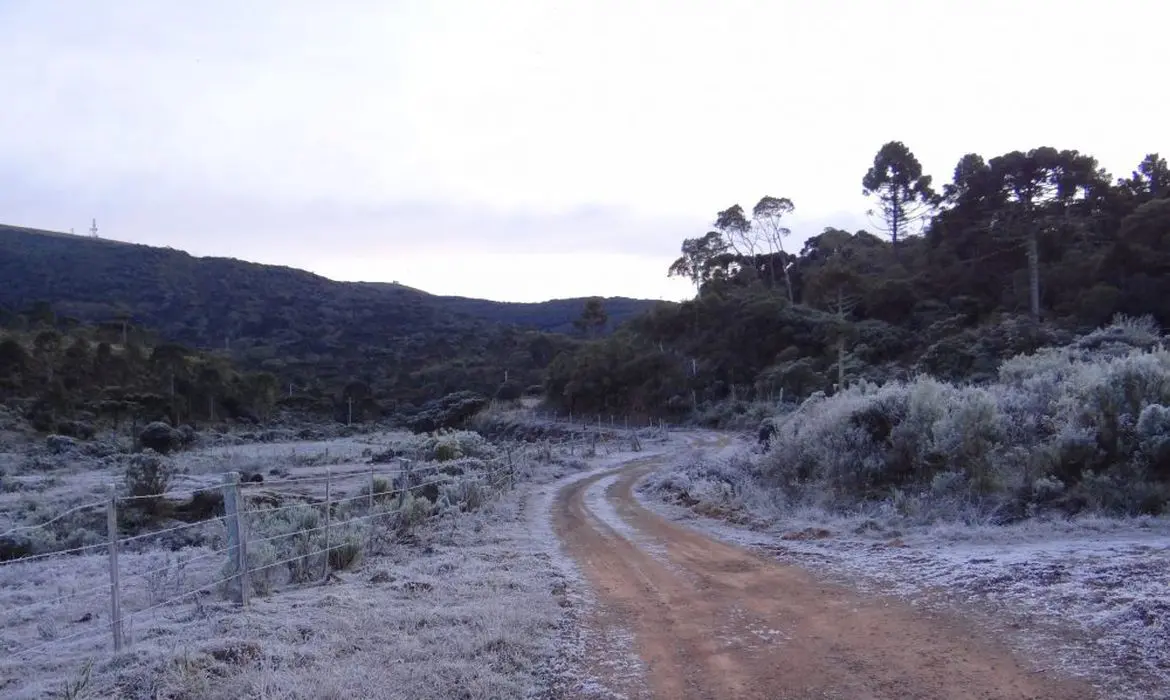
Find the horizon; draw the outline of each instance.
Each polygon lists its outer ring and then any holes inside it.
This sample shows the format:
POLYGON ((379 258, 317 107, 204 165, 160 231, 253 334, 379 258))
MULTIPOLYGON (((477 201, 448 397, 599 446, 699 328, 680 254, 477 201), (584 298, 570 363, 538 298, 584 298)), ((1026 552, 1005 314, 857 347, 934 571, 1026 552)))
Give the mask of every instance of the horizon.
POLYGON ((590 296, 677 300, 693 297, 692 284, 666 276, 683 240, 705 234, 718 211, 737 203, 749 210, 764 195, 793 199, 789 253, 826 228, 871 229, 860 181, 883 142, 902 140, 941 188, 961 156, 972 151, 987 157, 1048 145, 1090 153, 1115 177, 1129 175, 1146 153, 1170 149, 1152 120, 1121 123, 1126 107, 1155 112, 1170 100, 1149 95, 1146 74, 1103 59, 1061 72, 1045 46, 1028 38, 1047 34, 1139 67, 1155 61, 1154 45, 1132 42, 1132 27, 1154 26, 1157 8, 1135 1, 1112 4, 1106 12, 1087 2, 988 3, 946 10, 919 0, 847 1, 811 6, 790 2, 669 3, 646 0, 551 9, 536 0, 484 4, 409 0, 395 4, 280 2, 182 4, 19 0, 0 7, 0 88, 18 97, 0 117, 0 218, 14 226, 84 232, 95 217, 102 238, 303 269, 340 282, 396 282, 431 294, 523 303, 590 296), (1000 80, 1024 65, 1054 64, 1042 90, 1029 81, 1000 80), (870 67, 875 60, 914 69, 891 84, 870 67), (1091 95, 1072 104, 1053 95, 1091 95), (909 99, 926 84, 929 99, 909 99))
MULTIPOLYGON (((443 298, 461 298, 505 304, 541 304, 562 301, 570 301, 598 297, 604 301, 615 299, 631 299, 637 301, 659 301, 660 299, 637 297, 630 297, 622 295, 587 295, 576 297, 560 297, 544 298, 533 301, 519 301, 495 299, 485 297, 442 294, 404 284, 397 280, 340 280, 306 269, 215 254, 197 255, 185 250, 172 248, 178 252, 184 253, 196 259, 228 259, 246 263, 287 268, 316 275, 336 283, 345 284, 386 284, 398 286, 431 296, 443 298)), ((60 231, 10 224, 0 221, 0 228, 19 229, 30 235, 68 236, 90 242, 132 245, 148 245, 140 243, 77 233, 73 231, 60 231)))

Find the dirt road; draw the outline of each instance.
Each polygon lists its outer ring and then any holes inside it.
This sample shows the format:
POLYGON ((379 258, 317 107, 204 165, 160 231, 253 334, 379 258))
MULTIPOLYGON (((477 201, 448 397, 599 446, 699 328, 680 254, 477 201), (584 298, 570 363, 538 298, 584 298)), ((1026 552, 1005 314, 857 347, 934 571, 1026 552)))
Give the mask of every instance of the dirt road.
POLYGON ((657 459, 643 459, 569 485, 558 494, 553 525, 592 586, 599 602, 592 624, 599 638, 617 638, 622 630, 631 632, 645 672, 640 679, 622 679, 610 660, 596 659, 591 673, 611 689, 632 698, 750 698, 933 699, 1078 699, 1095 697, 1085 686, 1039 672, 957 618, 934 616, 893 600, 876 598, 818 581, 803 570, 774 562, 670 522, 638 505, 632 493, 634 483, 662 463, 657 459), (595 493, 604 487, 604 500, 595 493))

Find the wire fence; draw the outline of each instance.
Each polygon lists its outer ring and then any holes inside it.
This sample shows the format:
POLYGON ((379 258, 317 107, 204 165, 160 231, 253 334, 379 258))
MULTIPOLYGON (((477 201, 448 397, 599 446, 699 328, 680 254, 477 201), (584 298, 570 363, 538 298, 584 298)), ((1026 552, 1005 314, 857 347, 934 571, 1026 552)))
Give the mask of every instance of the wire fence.
POLYGON ((23 584, 0 592, 0 660, 5 666, 28 663, 43 653, 89 655, 126 650, 135 638, 163 634, 162 627, 208 616, 212 609, 247 609, 253 597, 327 580, 335 570, 347 568, 427 519, 461 511, 515 486, 532 464, 559 458, 641 450, 641 440, 665 437, 666 426, 633 429, 619 436, 593 425, 567 437, 501 446, 499 456, 467 466, 466 461, 421 462, 401 457, 357 471, 324 467, 324 473, 256 482, 242 481, 240 472, 226 472, 219 487, 150 495, 122 495, 111 485, 106 499, 73 507, 42 523, 11 528, 2 535, 26 534, 79 514, 98 521, 104 510, 106 531, 103 541, 0 562, 0 577, 23 584), (223 506, 163 529, 122 535, 127 523, 139 523, 161 504, 198 498, 223 506))

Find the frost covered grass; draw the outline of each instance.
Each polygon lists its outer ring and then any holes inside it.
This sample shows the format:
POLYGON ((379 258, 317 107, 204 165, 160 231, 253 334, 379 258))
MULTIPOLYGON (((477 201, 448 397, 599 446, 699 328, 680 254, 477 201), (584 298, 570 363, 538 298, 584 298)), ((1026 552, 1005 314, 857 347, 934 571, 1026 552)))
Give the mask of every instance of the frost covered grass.
MULTIPOLYGON (((17 698, 52 697, 490 698, 547 696, 549 687, 571 683, 572 655, 583 639, 570 620, 584 602, 547 525, 547 504, 531 503, 541 484, 583 472, 585 445, 548 443, 526 446, 490 444, 474 433, 459 431, 429 436, 386 434, 313 446, 281 444, 215 446, 163 458, 175 473, 219 484, 214 463, 230 470, 245 459, 265 473, 288 464, 288 453, 345 455, 345 462, 316 458, 291 467, 304 484, 275 476, 247 487, 252 604, 246 611, 235 606, 226 587, 226 529, 218 519, 192 525, 190 536, 149 535, 122 548, 120 567, 128 649, 118 656, 111 655, 108 564, 104 548, 104 512, 99 508, 89 526, 99 547, 89 555, 55 555, 43 560, 0 562, 0 696, 17 698), (335 474, 329 546, 354 548, 356 557, 333 560, 325 580, 320 476, 327 470, 335 474), (371 495, 369 474, 347 481, 347 467, 388 471, 371 495), (510 465, 505 481, 489 479, 501 465, 510 465)), ((70 487, 73 471, 63 467, 60 490, 83 498, 90 482, 70 487)), ((594 455, 622 450, 620 444, 594 446, 594 455)), ((556 490, 546 489, 534 498, 547 501, 556 490)), ((101 476, 117 478, 119 470, 112 468, 101 476)))
MULTIPOLYGON (((305 698, 382 697, 392 698, 527 697, 536 693, 543 681, 538 674, 551 657, 560 610, 554 595, 559 579, 540 543, 530 541, 519 496, 511 495, 484 510, 420 530, 414 543, 392 543, 357 569, 337 574, 326 584, 295 588, 277 596, 257 598, 247 612, 211 595, 201 602, 170 606, 133 620, 130 651, 114 658, 104 652, 109 643, 104 625, 104 595, 94 605, 101 634, 87 642, 53 646, 51 654, 36 655, 22 664, 4 664, 4 697, 43 697, 58 693, 79 675, 86 659, 95 660, 85 691, 93 697, 305 698)), ((104 573, 104 562, 98 561, 96 573, 104 573)), ((68 622, 62 622, 63 632, 72 632, 68 622)))

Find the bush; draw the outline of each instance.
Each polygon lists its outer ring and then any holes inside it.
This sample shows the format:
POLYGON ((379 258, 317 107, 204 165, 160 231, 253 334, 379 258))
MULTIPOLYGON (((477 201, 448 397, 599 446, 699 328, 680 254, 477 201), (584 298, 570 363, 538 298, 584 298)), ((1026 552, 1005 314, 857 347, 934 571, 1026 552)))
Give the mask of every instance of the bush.
POLYGON ((66 435, 54 434, 46 437, 46 446, 52 454, 64 454, 72 451, 78 447, 78 445, 75 439, 66 435))
MULTIPOLYGON (((1072 513, 1084 509, 1127 514, 1160 512, 1166 507, 1170 465, 1170 358, 1150 321, 1119 319, 1115 324, 1075 339, 1069 345, 1014 357, 999 365, 996 381, 980 386, 950 384, 928 377, 877 385, 861 382, 829 399, 816 394, 794 410, 778 415, 774 451, 759 464, 763 481, 789 498, 844 512, 865 503, 889 503, 904 512, 933 517, 943 512, 929 508, 931 498, 952 498, 1002 518, 1020 517, 1052 507, 1072 513)), ((1009 345, 1036 337, 1012 324, 1003 325, 1009 345)))
POLYGON ((179 448, 184 442, 183 434, 166 423, 159 421, 148 424, 139 435, 139 442, 145 448, 151 449, 160 454, 167 454, 179 448))
POLYGON ((59 422, 56 427, 58 434, 82 440, 88 440, 94 438, 95 430, 91 424, 80 421, 72 420, 59 422))
POLYGON ((175 471, 174 465, 166 458, 150 450, 141 453, 130 455, 125 466, 124 475, 125 488, 128 495, 137 499, 131 503, 135 508, 152 515, 160 515, 163 502, 162 498, 143 498, 165 494, 175 471))
POLYGON ((413 432, 424 433, 447 428, 460 428, 473 416, 487 406, 489 402, 487 398, 474 392, 463 391, 450 394, 440 399, 429 402, 405 420, 407 427, 413 432))

